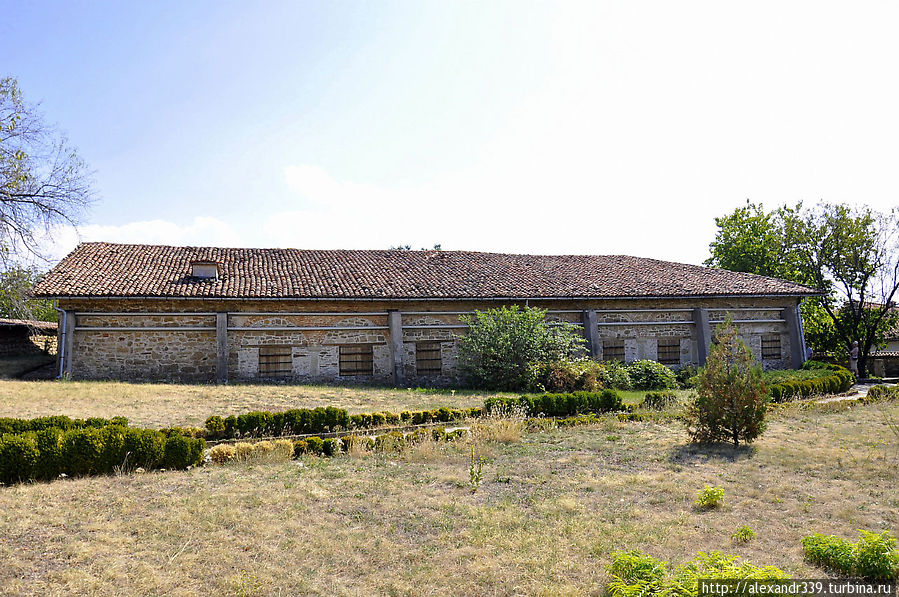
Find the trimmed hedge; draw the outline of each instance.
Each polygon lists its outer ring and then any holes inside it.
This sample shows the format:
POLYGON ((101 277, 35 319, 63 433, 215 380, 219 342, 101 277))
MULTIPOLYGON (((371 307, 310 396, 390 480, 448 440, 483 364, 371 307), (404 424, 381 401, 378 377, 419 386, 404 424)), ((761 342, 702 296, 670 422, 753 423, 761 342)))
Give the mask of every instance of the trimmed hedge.
POLYGON ((897 541, 887 530, 880 533, 860 531, 861 535, 857 543, 831 535, 825 535, 818 533, 802 538, 802 544, 805 557, 809 562, 848 577, 858 577, 870 580, 899 580, 899 552, 896 548, 897 541))
POLYGON ((770 384, 769 389, 773 402, 781 402, 797 398, 828 394, 835 394, 846 392, 856 382, 854 374, 847 369, 834 365, 821 364, 827 366, 810 367, 809 370, 827 370, 832 374, 816 378, 782 382, 770 384))
POLYGON ((524 408, 529 416, 535 416, 540 415, 558 417, 563 417, 587 413, 601 413, 625 410, 624 405, 618 393, 612 390, 604 390, 600 392, 577 392, 562 394, 553 394, 549 393, 533 395, 523 395, 516 398, 496 397, 488 398, 485 402, 485 408, 488 412, 502 410, 512 410, 518 408, 524 408))
POLYGON ((51 428, 66 430, 81 428, 100 428, 112 425, 123 427, 128 427, 128 419, 123 417, 114 417, 110 419, 100 418, 72 419, 66 416, 48 416, 31 419, 0 418, 0 435, 7 434, 20 434, 32 431, 36 432, 51 428))
POLYGON ((331 407, 312 409, 294 409, 281 412, 256 411, 240 415, 223 418, 219 416, 209 417, 205 422, 205 437, 210 440, 327 433, 345 430, 372 428, 387 425, 415 425, 436 422, 449 422, 482 415, 484 410, 478 407, 466 409, 452 409, 444 407, 435 410, 395 413, 386 412, 349 415, 346 410, 331 407))
POLYGON ((871 387, 868 391, 866 396, 860 398, 860 401, 866 403, 871 403, 899 399, 899 386, 876 385, 871 387))
POLYGON ((160 431, 109 425, 103 427, 85 427, 66 430, 51 428, 17 434, 0 435, 0 482, 7 484, 37 480, 53 480, 63 473, 71 477, 114 473, 118 468, 127 469, 141 467, 148 469, 159 468, 182 469, 202 463, 206 444, 204 439, 175 435, 168 438, 160 431))

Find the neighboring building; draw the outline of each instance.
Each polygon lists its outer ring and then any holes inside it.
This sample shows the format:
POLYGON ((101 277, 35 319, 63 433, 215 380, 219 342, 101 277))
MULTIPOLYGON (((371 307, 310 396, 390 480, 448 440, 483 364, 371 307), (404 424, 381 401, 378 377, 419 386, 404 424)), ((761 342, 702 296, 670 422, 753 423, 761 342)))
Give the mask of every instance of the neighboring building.
POLYGON ((78 246, 33 289, 36 297, 56 299, 65 313, 60 322, 62 368, 72 378, 97 379, 215 381, 289 378, 314 381, 352 380, 402 384, 450 383, 458 373, 455 336, 466 333, 460 315, 501 305, 522 304, 547 309, 549 320, 582 325, 590 354, 597 359, 653 359, 672 366, 703 363, 712 340, 712 327, 730 313, 756 358, 768 369, 801 365, 805 352, 797 303, 816 291, 790 282, 748 274, 627 256, 542 256, 446 251, 351 251, 205 248, 88 243, 78 246))
POLYGON ((52 322, 29 320, 0 318, 0 357, 25 356, 39 354, 56 354, 57 334, 57 324, 52 322))

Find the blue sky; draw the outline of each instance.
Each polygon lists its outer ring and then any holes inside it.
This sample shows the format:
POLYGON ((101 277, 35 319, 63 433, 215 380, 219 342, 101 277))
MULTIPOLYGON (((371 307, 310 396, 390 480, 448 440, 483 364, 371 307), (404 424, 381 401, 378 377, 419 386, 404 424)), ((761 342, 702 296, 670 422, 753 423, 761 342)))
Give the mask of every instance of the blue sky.
POLYGON ((399 243, 459 249, 541 253, 623 253, 696 263, 704 259, 715 229, 713 219, 750 199, 770 206, 797 201, 865 202, 882 210, 897 205, 899 149, 896 3, 760 2, 278 2, 1 2, 0 73, 17 77, 28 99, 41 102, 46 118, 62 127, 95 171, 99 200, 78 230, 59 232, 61 254, 81 240, 314 248, 385 248, 399 243))

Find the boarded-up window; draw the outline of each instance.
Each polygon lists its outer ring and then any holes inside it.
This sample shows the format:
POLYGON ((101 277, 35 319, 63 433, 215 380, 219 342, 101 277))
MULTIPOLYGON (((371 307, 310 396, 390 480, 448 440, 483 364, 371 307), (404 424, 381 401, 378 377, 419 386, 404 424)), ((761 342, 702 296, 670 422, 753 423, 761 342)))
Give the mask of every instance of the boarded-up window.
POLYGON ((665 337, 658 339, 657 352, 657 359, 659 363, 670 366, 680 364, 680 348, 681 338, 677 337, 665 337))
POLYGON ((259 375, 262 377, 283 377, 292 375, 292 359, 290 346, 264 346, 259 348, 259 375))
POLYGON ((439 341, 424 341, 416 343, 416 370, 418 375, 441 375, 442 368, 441 345, 439 341))
POLYGON ((781 334, 766 334, 762 336, 762 359, 781 359, 782 355, 781 350, 781 334))
POLYGON ((624 338, 620 339, 606 339, 602 341, 603 349, 603 360, 611 360, 624 361, 625 357, 624 338))
POLYGON ((372 345, 364 344, 354 344, 352 345, 343 345, 339 346, 339 373, 341 376, 364 375, 373 375, 373 354, 372 345))

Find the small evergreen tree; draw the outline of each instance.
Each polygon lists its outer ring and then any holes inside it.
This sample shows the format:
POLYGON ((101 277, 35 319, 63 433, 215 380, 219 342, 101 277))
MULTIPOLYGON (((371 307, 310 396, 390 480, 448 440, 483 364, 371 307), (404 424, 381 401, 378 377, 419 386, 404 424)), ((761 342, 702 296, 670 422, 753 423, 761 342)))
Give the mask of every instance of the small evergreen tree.
POLYGON ((691 440, 698 442, 732 442, 737 448, 740 441, 751 442, 763 432, 766 426, 764 419, 769 398, 762 372, 745 343, 739 337, 737 331, 729 317, 717 330, 717 341, 711 348, 706 364, 699 376, 697 399, 687 408, 686 421, 691 440))
POLYGON ((474 316, 465 316, 460 319, 469 326, 468 333, 460 338, 458 345, 461 370, 474 386, 493 390, 512 391, 523 391, 529 386, 534 374, 531 365, 539 362, 562 361, 578 356, 583 350, 584 340, 574 325, 548 325, 545 320, 546 311, 536 308, 513 306, 474 312, 474 316))

